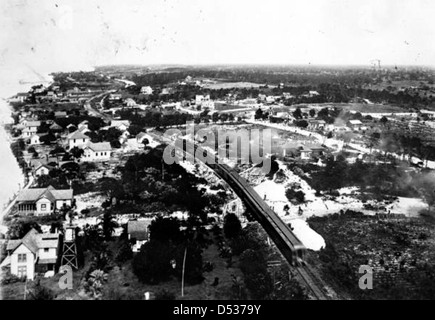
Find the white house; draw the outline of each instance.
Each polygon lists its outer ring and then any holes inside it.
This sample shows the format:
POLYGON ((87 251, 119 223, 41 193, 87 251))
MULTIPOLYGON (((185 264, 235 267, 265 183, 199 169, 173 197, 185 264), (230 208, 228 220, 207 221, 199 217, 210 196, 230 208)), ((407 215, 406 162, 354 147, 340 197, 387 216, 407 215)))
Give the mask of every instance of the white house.
POLYGON ((141 90, 140 93, 146 95, 151 95, 153 93, 153 89, 149 86, 143 86, 142 88, 141 86, 141 90))
POLYGON ((127 98, 125 101, 125 105, 128 107, 134 107, 136 106, 136 102, 131 98, 127 98))
POLYGON ((29 122, 27 123, 31 125, 28 125, 26 124, 24 129, 22 130, 22 134, 24 138, 29 137, 30 137, 36 134, 39 126, 40 126, 40 122, 39 121, 35 121, 33 122, 29 122), (39 125, 34 125, 37 123, 39 123, 39 125))
POLYGON ((87 146, 88 145, 90 141, 90 137, 81 132, 77 130, 77 131, 74 132, 67 136, 68 146, 69 144, 69 149, 71 149, 75 147, 83 148, 87 146))
POLYGON ((39 145, 41 143, 40 140, 40 136, 39 136, 36 134, 35 134, 31 136, 29 140, 29 144, 32 145, 39 145))
POLYGON ((15 206, 20 214, 34 214, 38 216, 51 214, 56 212, 65 206, 72 207, 73 197, 73 189, 61 189, 57 190, 50 186, 46 188, 35 188, 23 189, 18 195, 15 206))
POLYGON ((348 126, 349 127, 354 130, 358 131, 358 130, 362 129, 363 125, 363 123, 359 120, 349 120, 347 124, 348 126))
POLYGON ((112 148, 109 142, 103 142, 99 143, 89 143, 84 149, 84 153, 82 159, 82 160, 86 162, 91 161, 106 161, 110 160, 112 148))
POLYGON ((52 167, 45 164, 41 164, 35 169, 34 170, 34 176, 37 177, 44 175, 48 175, 52 167))
POLYGON ((125 131, 129 128, 130 124, 130 121, 128 120, 112 120, 110 126, 116 128, 121 131, 125 131))
POLYGON ((10 273, 22 278, 24 277, 32 281, 35 277, 35 273, 45 273, 50 270, 54 274, 59 252, 59 233, 50 233, 40 234, 35 229, 31 229, 22 239, 14 240, 9 240, 6 248, 8 255, 2 263, 2 267, 10 266, 10 273))

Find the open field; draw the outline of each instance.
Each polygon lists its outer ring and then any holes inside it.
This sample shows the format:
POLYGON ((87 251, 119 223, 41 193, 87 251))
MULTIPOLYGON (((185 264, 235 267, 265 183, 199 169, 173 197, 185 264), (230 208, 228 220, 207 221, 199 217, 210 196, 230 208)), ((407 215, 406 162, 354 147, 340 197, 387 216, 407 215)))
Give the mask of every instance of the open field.
POLYGON ((249 82, 218 82, 216 83, 211 83, 202 85, 203 88, 208 89, 218 90, 221 89, 242 88, 258 88, 264 86, 264 84, 261 84, 249 82))
POLYGON ((322 278, 332 285, 335 290, 354 299, 432 299, 434 292, 433 282, 434 271, 433 267, 435 234, 433 230, 433 221, 394 215, 390 217, 367 216, 357 212, 351 212, 344 214, 313 218, 309 220, 309 225, 326 239, 326 247, 323 251, 310 252, 308 264, 313 265, 320 265, 322 278), (358 280, 361 276, 358 271, 361 265, 367 265, 373 268, 373 290, 361 290, 358 285, 358 280))
POLYGON ((325 108, 331 108, 336 107, 348 111, 352 111, 364 113, 401 113, 409 111, 398 106, 391 105, 375 104, 353 103, 320 103, 316 104, 301 104, 293 105, 290 109, 294 109, 298 107, 302 109, 303 108, 311 109, 312 108, 318 109, 325 108))

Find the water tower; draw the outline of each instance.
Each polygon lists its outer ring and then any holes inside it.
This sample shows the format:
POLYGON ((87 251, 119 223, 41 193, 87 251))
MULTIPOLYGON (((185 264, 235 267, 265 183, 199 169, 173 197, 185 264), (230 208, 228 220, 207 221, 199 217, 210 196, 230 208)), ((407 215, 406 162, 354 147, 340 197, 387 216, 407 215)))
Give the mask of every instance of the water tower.
POLYGON ((68 223, 67 223, 64 229, 64 233, 63 252, 61 262, 61 266, 65 265, 69 265, 73 268, 78 269, 77 254, 77 249, 75 241, 75 226, 70 222, 68 223))

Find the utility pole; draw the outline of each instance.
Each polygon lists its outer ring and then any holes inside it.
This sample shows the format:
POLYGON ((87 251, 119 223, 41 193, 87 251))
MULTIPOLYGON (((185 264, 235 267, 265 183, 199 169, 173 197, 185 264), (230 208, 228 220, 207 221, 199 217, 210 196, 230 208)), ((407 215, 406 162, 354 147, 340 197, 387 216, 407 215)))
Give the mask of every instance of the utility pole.
POLYGON ((26 300, 27 286, 27 275, 26 277, 24 291, 24 300, 26 300))
POLYGON ((187 252, 187 244, 185 249, 183 261, 182 276, 182 283, 181 292, 181 296, 184 297, 184 280, 185 268, 185 264, 187 252))

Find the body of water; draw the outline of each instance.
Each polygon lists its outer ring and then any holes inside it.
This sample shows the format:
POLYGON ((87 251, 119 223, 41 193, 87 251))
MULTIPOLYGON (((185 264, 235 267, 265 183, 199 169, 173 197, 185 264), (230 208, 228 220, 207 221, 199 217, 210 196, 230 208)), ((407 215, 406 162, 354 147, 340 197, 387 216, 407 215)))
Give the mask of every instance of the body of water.
POLYGON ((47 81, 37 81, 40 79, 34 79, 34 75, 30 73, 26 75, 21 74, 18 76, 7 79, 3 79, 0 82, 1 87, 0 92, 0 184, 0 225, 3 217, 3 209, 24 184, 24 175, 19 165, 10 148, 10 141, 8 133, 5 131, 4 124, 13 123, 13 119, 11 117, 11 106, 8 104, 7 99, 19 92, 27 92, 31 89, 31 85, 42 84, 48 85, 51 80, 47 75, 47 81))

